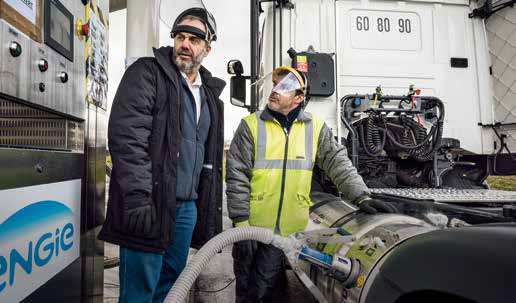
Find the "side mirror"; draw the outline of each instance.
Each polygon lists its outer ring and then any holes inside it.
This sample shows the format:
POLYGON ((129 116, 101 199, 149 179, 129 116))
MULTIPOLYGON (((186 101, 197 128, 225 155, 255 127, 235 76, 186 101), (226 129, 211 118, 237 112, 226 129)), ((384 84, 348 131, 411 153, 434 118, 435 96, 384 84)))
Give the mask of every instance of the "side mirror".
MULTIPOLYGON (((232 76, 230 80, 230 96, 231 104, 239 107, 248 108, 248 106, 246 106, 246 77, 237 74, 236 76, 232 76)), ((229 66, 228 64, 228 68, 229 70, 229 66)))
POLYGON ((235 75, 241 75, 244 73, 244 69, 242 64, 241 61, 237 60, 230 60, 227 65, 227 72, 230 74, 235 75))

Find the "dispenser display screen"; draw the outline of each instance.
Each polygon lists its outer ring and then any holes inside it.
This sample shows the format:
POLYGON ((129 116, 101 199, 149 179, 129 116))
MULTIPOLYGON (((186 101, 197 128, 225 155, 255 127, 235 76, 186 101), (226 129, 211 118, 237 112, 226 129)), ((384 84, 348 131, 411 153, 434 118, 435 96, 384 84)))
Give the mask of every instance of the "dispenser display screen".
POLYGON ((69 60, 73 62, 73 47, 74 49, 73 40, 73 16, 63 5, 59 0, 50 0, 45 1, 44 14, 44 29, 45 43, 69 60))
POLYGON ((50 13, 52 17, 50 21, 50 37, 54 40, 64 48, 70 52, 71 46, 71 28, 70 24, 71 24, 70 20, 62 11, 58 9, 54 3, 50 3, 50 13))

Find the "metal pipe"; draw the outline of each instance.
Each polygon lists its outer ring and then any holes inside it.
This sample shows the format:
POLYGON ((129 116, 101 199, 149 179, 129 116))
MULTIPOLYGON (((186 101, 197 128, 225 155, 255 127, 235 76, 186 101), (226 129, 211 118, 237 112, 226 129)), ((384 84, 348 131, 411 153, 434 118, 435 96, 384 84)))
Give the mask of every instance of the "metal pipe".
MULTIPOLYGON (((255 83, 258 77, 257 72, 259 63, 258 52, 257 53, 259 42, 258 43, 259 11, 259 0, 251 0, 251 9, 250 28, 251 50, 251 59, 250 57, 251 65, 251 83, 255 83)), ((257 92, 257 88, 255 85, 251 87, 251 97, 250 112, 256 112, 258 107, 257 92)))
POLYGON ((159 47, 159 0, 153 0, 146 1, 136 0, 127 0, 126 42, 126 55, 125 64, 126 68, 140 57, 153 56, 152 47, 159 47))
POLYGON ((278 51, 279 59, 279 64, 280 66, 283 65, 282 62, 282 49, 283 31, 283 0, 279 0, 280 18, 279 31, 279 53, 278 51))
POLYGON ((272 2, 273 8, 273 48, 272 52, 273 56, 273 65, 272 69, 273 71, 276 67, 276 0, 275 0, 272 2))
MULTIPOLYGON (((336 0, 334 3, 334 11, 335 17, 334 26, 335 34, 334 47, 333 51, 336 55, 338 53, 340 38, 341 37, 340 30, 339 22, 340 20, 339 5, 336 0)), ((339 100, 340 80, 340 75, 342 74, 340 69, 339 60, 340 56, 334 55, 334 62, 335 66, 334 68, 335 90, 335 96, 336 100, 339 100)), ((342 119, 341 114, 341 103, 336 101, 336 106, 337 124, 336 122, 337 131, 336 135, 339 143, 343 144, 344 142, 341 124, 340 121, 342 119)))
MULTIPOLYGON (((358 169, 358 136, 357 132, 351 125, 348 121, 348 117, 342 117, 341 115, 341 119, 347 129, 351 134, 351 161, 354 167, 358 169)), ((345 102, 340 102, 338 103, 343 103, 342 106, 343 109, 346 109, 348 101, 352 99, 352 98, 356 98, 356 95, 345 95, 342 100, 345 102)))

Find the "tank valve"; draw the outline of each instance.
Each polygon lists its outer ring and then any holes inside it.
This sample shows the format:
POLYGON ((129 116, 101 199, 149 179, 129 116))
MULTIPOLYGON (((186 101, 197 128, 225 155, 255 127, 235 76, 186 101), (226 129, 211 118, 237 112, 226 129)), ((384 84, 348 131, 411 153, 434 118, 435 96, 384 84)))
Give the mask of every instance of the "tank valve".
POLYGON ((358 260, 338 255, 330 255, 310 248, 304 245, 300 252, 299 258, 313 264, 326 272, 326 274, 342 283, 344 287, 348 287, 348 288, 356 286, 357 281, 360 271, 360 264, 358 260))

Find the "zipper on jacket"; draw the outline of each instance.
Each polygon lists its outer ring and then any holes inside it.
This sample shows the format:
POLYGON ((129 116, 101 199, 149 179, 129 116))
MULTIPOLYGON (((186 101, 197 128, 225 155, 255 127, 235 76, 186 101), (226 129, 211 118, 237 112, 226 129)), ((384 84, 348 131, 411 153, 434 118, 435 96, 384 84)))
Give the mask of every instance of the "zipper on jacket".
POLYGON ((198 122, 196 126, 195 143, 195 153, 194 164, 192 173, 191 186, 192 184, 190 191, 190 197, 192 196, 194 189, 198 186, 194 186, 194 181, 196 170, 197 160, 198 146, 200 143, 199 131, 200 127, 200 117, 198 122))
POLYGON ((285 186, 286 172, 287 160, 288 152, 289 132, 286 128, 282 128, 285 134, 286 140, 285 146, 284 159, 282 175, 282 182, 281 187, 280 200, 275 230, 279 235, 281 233, 280 228, 280 219, 283 201, 284 199, 284 192, 285 186))

